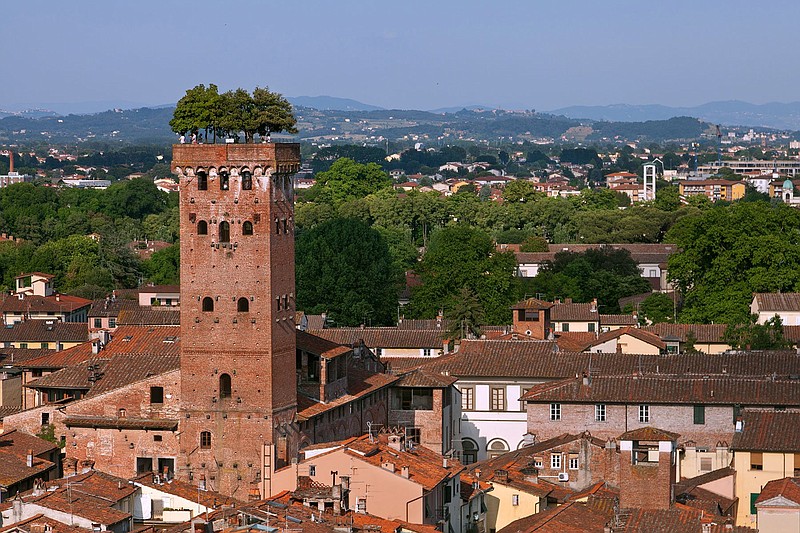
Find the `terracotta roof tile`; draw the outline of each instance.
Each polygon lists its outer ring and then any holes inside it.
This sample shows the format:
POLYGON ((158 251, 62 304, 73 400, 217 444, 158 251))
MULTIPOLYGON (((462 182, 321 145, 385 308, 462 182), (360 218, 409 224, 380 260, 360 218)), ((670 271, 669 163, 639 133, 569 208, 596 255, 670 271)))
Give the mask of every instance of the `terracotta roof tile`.
POLYGON ((182 481, 175 479, 170 480, 166 482, 155 483, 153 473, 146 473, 133 479, 134 482, 151 488, 195 502, 200 498, 199 503, 205 506, 214 508, 223 505, 234 505, 240 507, 245 503, 230 497, 210 490, 198 491, 198 486, 182 481))
POLYGON ((666 344, 656 335, 641 329, 627 326, 600 334, 596 339, 585 344, 581 351, 585 351, 593 347, 624 335, 629 335, 635 338, 662 350, 666 349, 666 344))
POLYGON ((618 440, 647 441, 677 441, 680 435, 676 433, 670 432, 654 427, 648 426, 625 432, 618 437, 618 440))
POLYGON ((800 477, 787 477, 782 479, 770 481, 766 484, 755 502, 757 506, 767 507, 768 500, 778 497, 781 497, 800 505, 800 477))
POLYGON ((31 468, 27 466, 27 462, 26 451, 21 454, 0 447, 0 487, 5 488, 28 479, 39 476, 55 467, 54 463, 38 457, 34 457, 31 468))
POLYGON ((180 311, 169 308, 158 308, 136 307, 138 308, 126 309, 121 310, 118 316, 117 322, 120 326, 124 325, 131 326, 176 326, 180 325, 180 311))
POLYGON ((534 298, 529 298, 519 302, 511 307, 511 309, 519 309, 542 310, 551 309, 555 304, 549 302, 534 298))
POLYGON ((83 342, 88 340, 89 336, 86 323, 69 323, 61 322, 55 319, 49 320, 37 320, 19 322, 9 326, 0 327, 0 342, 83 342))
POLYGON ((752 406, 769 405, 800 405, 800 380, 774 380, 766 378, 713 375, 709 377, 693 375, 646 374, 639 376, 593 376, 589 385, 584 385, 581 378, 573 378, 536 385, 523 396, 525 400, 535 402, 598 403, 705 404, 710 405, 727 405, 742 404, 752 406))
POLYGON ((446 388, 454 384, 458 380, 452 376, 447 376, 427 368, 417 368, 409 371, 401 375, 400 380, 393 386, 398 387, 421 387, 446 388))
POLYGON ((560 350, 576 352, 582 352, 587 344, 597 339, 598 334, 595 332, 555 332, 555 339, 560 350))
POLYGON ((402 319, 398 321, 397 329, 408 330, 448 330, 452 323, 452 320, 430 319, 402 319))
POLYGON ((63 419, 63 424, 69 428, 74 427, 100 429, 132 429, 162 431, 173 431, 177 430, 179 420, 171 419, 136 418, 109 416, 72 416, 63 419))
POLYGON ((800 311, 800 293, 755 293, 754 296, 760 312, 769 312, 800 311))
POLYGON ((372 393, 397 381, 399 376, 389 374, 361 372, 351 367, 348 372, 348 393, 326 403, 323 403, 298 393, 297 419, 302 422, 357 399, 372 393))
POLYGON ((596 307, 593 303, 556 303, 550 310, 550 319, 555 322, 568 321, 575 321, 598 322, 600 317, 596 307))
POLYGON ((43 531, 48 531, 52 533, 91 533, 91 529, 68 525, 52 518, 47 517, 42 514, 37 514, 25 520, 19 521, 0 529, 0 533, 5 533, 12 530, 19 530, 28 533, 35 533, 43 531))
POLYGON ((53 353, 53 349, 40 348, 36 349, 24 348, 0 348, 0 363, 6 365, 21 366, 24 362, 46 355, 53 353))
POLYGON ((577 502, 568 502, 563 505, 545 510, 517 520, 500 529, 497 533, 571 533, 602 532, 611 515, 589 507, 585 504, 577 502))
POLYGON ((727 328, 726 324, 674 324, 661 323, 641 328, 640 329, 656 334, 663 340, 678 340, 682 342, 686 342, 689 332, 693 333, 697 342, 706 343, 724 343, 723 337, 727 328))
POLYGON ((352 348, 338 344, 316 335, 303 331, 298 330, 296 333, 296 343, 298 349, 329 359, 352 352, 352 348))
POLYGON ((91 305, 91 300, 86 299, 74 296, 58 294, 45 297, 32 295, 26 295, 21 299, 16 295, 6 295, 0 305, 0 312, 5 313, 13 313, 17 314, 22 313, 71 312, 91 305))
POLYGON ((119 298, 113 300, 109 299, 98 299, 93 301, 88 313, 88 318, 97 317, 117 317, 122 310, 135 310, 139 308, 138 301, 119 298))
MULTIPOLYGON (((737 450, 800 453, 800 410, 794 409, 783 411, 779 411, 763 409, 745 409, 742 414, 742 431, 734 433, 731 449, 737 450)), ((793 396, 785 396, 784 403, 792 398, 797 399, 800 395, 795 391, 793 396)), ((746 392, 741 401, 745 403, 746 392)))
POLYGON ((601 326, 623 326, 627 325, 634 326, 638 325, 638 320, 636 316, 631 314, 600 314, 600 322, 601 326))
POLYGON ((441 348, 443 343, 443 332, 435 330, 424 330, 402 329, 388 327, 384 328, 331 328, 319 330, 308 330, 309 333, 341 345, 352 345, 362 340, 368 348, 441 348))

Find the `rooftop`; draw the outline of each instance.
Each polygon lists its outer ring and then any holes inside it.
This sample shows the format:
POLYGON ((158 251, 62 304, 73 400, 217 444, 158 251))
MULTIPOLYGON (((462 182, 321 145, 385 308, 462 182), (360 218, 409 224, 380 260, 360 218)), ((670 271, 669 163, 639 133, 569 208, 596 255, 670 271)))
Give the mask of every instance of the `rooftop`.
MULTIPOLYGON (((795 409, 782 411, 763 409, 745 409, 742 414, 742 431, 735 433, 731 446, 733 450, 757 451, 766 452, 783 452, 796 453, 800 452, 800 410, 795 409)), ((794 396, 787 396, 784 400, 800 398, 795 390, 794 396)))

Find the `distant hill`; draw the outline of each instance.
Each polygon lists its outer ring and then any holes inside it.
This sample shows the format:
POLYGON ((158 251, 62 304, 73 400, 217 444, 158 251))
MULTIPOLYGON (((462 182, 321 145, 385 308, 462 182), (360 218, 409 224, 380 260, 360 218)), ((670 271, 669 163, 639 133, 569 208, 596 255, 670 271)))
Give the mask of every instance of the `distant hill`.
POLYGON ((380 110, 385 109, 381 107, 363 103, 352 99, 327 96, 299 96, 295 97, 287 97, 287 99, 292 105, 311 108, 319 110, 358 111, 367 111, 380 110))
POLYGON ((495 108, 493 106, 475 105, 469 105, 467 106, 459 106, 445 107, 434 109, 429 110, 430 113, 444 113, 453 114, 463 110, 473 111, 478 110, 491 110, 495 108))
POLYGON ((733 126, 761 127, 784 130, 800 130, 800 102, 782 103, 752 104, 740 101, 718 101, 692 107, 672 107, 660 105, 637 105, 619 104, 604 106, 571 106, 550 111, 554 114, 576 119, 585 119, 606 121, 639 122, 651 120, 665 120, 675 117, 692 116, 711 123, 733 126))

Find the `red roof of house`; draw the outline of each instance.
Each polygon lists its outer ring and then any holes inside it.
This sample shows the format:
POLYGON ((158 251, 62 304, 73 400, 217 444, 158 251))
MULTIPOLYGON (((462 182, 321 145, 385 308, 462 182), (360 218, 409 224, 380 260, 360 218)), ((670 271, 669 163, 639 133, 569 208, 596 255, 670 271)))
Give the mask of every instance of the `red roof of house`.
POLYGON ((761 505, 765 507, 768 501, 779 497, 792 502, 796 504, 800 504, 800 477, 787 477, 782 479, 770 481, 765 485, 756 501, 756 505, 761 505))

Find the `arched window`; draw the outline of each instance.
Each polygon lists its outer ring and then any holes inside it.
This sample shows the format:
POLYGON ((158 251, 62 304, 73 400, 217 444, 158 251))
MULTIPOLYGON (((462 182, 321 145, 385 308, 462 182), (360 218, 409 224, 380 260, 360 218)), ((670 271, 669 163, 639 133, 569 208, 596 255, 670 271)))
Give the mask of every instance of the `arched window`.
POLYGON ((248 221, 245 221, 242 226, 242 234, 246 236, 253 235, 253 226, 252 222, 248 221))
POLYGON ((207 431, 202 431, 200 434, 200 449, 211 449, 212 437, 211 432, 207 431))
POLYGON ((252 173, 248 170, 244 170, 242 173, 242 190, 252 190, 252 173))
POLYGON ((219 180, 220 190, 228 190, 229 188, 229 173, 224 171, 219 173, 219 180))
POLYGON ((232 396, 232 390, 231 377, 228 373, 224 373, 220 375, 219 382, 219 395, 220 399, 229 398, 232 396))
POLYGON ((230 242, 230 226, 228 222, 222 221, 219 225, 219 242, 226 243, 230 242))
POLYGON ((197 186, 198 190, 207 190, 208 186, 208 182, 207 175, 204 171, 199 171, 197 174, 197 186))
POLYGON ((237 311, 240 312, 249 312, 249 300, 243 297, 238 299, 237 304, 237 311))
POLYGON ((491 459, 504 454, 509 451, 508 445, 504 440, 500 439, 496 439, 488 443, 487 449, 487 458, 491 459))
POLYGON ((462 455, 462 463, 466 465, 471 464, 477 462, 478 447, 474 440, 465 437, 462 441, 462 446, 463 450, 462 455))
POLYGON ((208 224, 206 221, 202 220, 197 223, 197 234, 200 235, 207 235, 208 233, 208 224))
POLYGON ((205 312, 213 312, 214 310, 214 300, 210 297, 205 297, 202 301, 202 311, 205 312))

